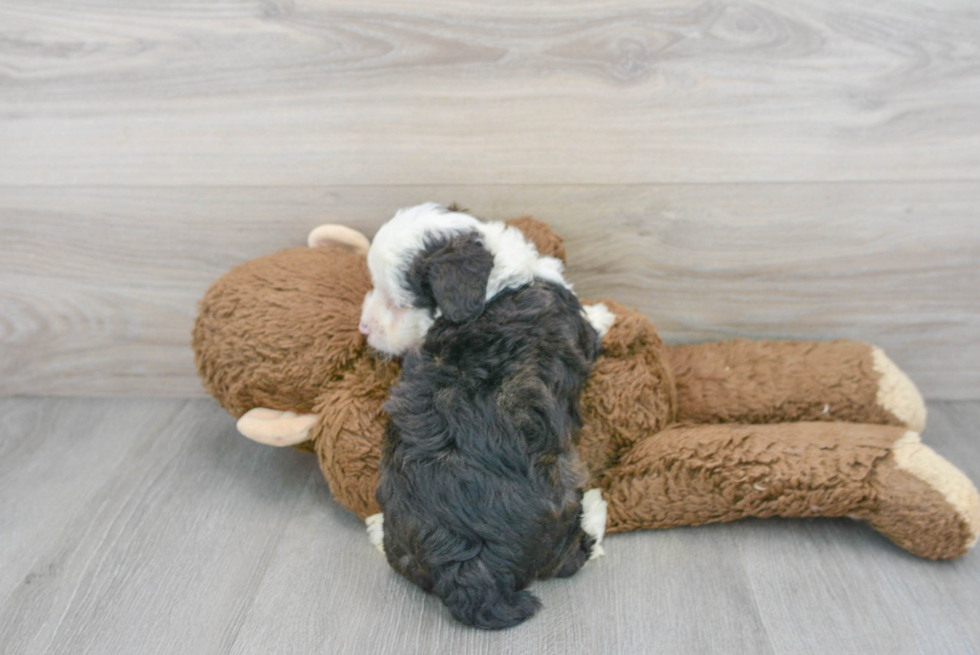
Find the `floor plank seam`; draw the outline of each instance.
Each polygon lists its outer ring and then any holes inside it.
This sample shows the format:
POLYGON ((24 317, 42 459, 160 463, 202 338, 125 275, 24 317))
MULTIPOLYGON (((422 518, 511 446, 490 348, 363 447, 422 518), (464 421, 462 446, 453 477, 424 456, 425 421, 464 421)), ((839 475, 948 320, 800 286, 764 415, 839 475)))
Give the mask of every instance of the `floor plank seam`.
POLYGON ((250 593, 247 601, 238 610, 233 631, 227 631, 217 651, 223 655, 229 655, 234 649, 240 634, 256 601, 263 582, 268 572, 268 568, 278 551, 281 543, 290 523, 295 516, 299 508, 307 499, 313 488, 323 482, 318 468, 311 471, 301 493, 299 493, 274 532, 275 537, 263 551, 257 563, 256 572, 249 584, 250 593))

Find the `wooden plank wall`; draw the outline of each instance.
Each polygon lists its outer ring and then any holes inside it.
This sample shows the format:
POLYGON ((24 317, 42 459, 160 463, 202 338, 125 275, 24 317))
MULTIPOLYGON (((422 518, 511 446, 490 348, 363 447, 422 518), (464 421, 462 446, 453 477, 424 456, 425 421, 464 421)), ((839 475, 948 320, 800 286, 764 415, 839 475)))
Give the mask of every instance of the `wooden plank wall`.
POLYGON ((6 0, 0 5, 0 394, 195 395, 200 393, 187 340, 197 300, 210 282, 235 263, 302 242, 311 226, 343 221, 371 233, 398 207, 430 199, 456 201, 488 219, 531 213, 551 223, 568 240, 571 277, 584 297, 608 296, 639 307, 675 342, 741 336, 780 338, 856 338, 879 342, 932 399, 980 399, 980 16, 972 0, 859 2, 691 0, 669 2, 415 2, 247 0, 238 1, 6 0))

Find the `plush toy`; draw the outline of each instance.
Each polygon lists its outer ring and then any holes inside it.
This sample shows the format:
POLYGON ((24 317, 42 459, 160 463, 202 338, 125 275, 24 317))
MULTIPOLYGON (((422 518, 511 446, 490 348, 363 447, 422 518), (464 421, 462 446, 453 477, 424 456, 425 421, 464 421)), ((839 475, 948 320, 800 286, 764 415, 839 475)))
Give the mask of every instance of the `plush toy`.
MULTIPOLYGON (((923 400, 912 382, 878 347, 856 342, 731 341, 666 347, 649 319, 613 300, 604 301, 615 317, 583 397, 580 451, 591 472, 591 482, 608 502, 607 533, 728 521, 746 517, 853 517, 865 520, 899 546, 925 558, 946 559, 965 554, 980 534, 980 497, 968 478, 918 439, 927 417, 923 400)), ((296 446, 314 451, 336 501, 372 525, 379 510, 374 498, 385 415, 381 407, 399 374, 398 363, 372 355, 358 329, 362 301, 371 284, 364 257, 370 243, 361 233, 339 226, 322 226, 310 234, 309 247, 286 250, 239 265, 213 284, 202 301, 192 336, 198 370, 208 391, 234 416, 243 435, 267 444, 296 446)), ((546 254, 565 258, 561 239, 543 224, 525 217, 513 222, 546 254)))

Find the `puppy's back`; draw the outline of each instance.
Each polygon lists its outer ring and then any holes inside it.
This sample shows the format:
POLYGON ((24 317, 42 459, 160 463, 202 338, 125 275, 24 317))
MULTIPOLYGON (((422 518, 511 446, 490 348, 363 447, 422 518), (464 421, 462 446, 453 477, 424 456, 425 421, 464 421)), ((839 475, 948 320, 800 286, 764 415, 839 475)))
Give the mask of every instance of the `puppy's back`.
POLYGON ((527 619, 539 606, 537 599, 521 589, 537 576, 555 572, 554 550, 577 525, 578 499, 577 459, 572 448, 574 435, 579 426, 578 397, 600 346, 597 334, 583 317, 579 302, 567 288, 549 282, 537 281, 529 286, 505 292, 488 304, 482 316, 463 325, 437 320, 420 351, 405 358, 402 378, 385 407, 392 418, 386 436, 378 498, 386 517, 386 551, 393 566, 424 588, 434 591, 460 620, 483 628, 507 627, 527 619))

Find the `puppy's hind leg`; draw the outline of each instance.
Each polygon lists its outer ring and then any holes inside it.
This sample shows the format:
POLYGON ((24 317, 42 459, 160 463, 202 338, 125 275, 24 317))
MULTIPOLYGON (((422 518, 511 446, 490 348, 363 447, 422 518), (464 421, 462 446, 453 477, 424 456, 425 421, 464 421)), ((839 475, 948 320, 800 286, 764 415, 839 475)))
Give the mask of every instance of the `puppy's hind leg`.
POLYGON ((427 570, 391 536, 390 532, 385 532, 383 538, 383 551, 391 567, 396 571, 427 592, 431 592, 433 588, 433 579, 427 570))
POLYGON ((601 543, 604 535, 606 520, 606 502, 602 499, 600 490, 592 489, 584 493, 580 505, 580 511, 577 515, 564 544, 564 551, 559 556, 559 562, 554 574, 557 577, 568 577, 577 572, 587 561, 605 555, 601 543))
POLYGON ((495 576, 480 556, 469 560, 445 565, 435 572, 435 592, 455 617, 465 624, 482 629, 503 629, 517 625, 534 615, 541 606, 540 601, 527 590, 517 591, 513 576, 507 575, 495 576))
POLYGON ((582 501, 581 527, 594 540, 589 559, 595 559, 605 554, 602 544, 607 520, 607 503, 602 497, 600 489, 594 488, 585 492, 582 501))
POLYGON ((553 576, 560 578, 570 577, 579 571, 590 558, 590 553, 596 541, 580 528, 576 528, 576 533, 566 544, 565 550, 561 555, 553 576))

